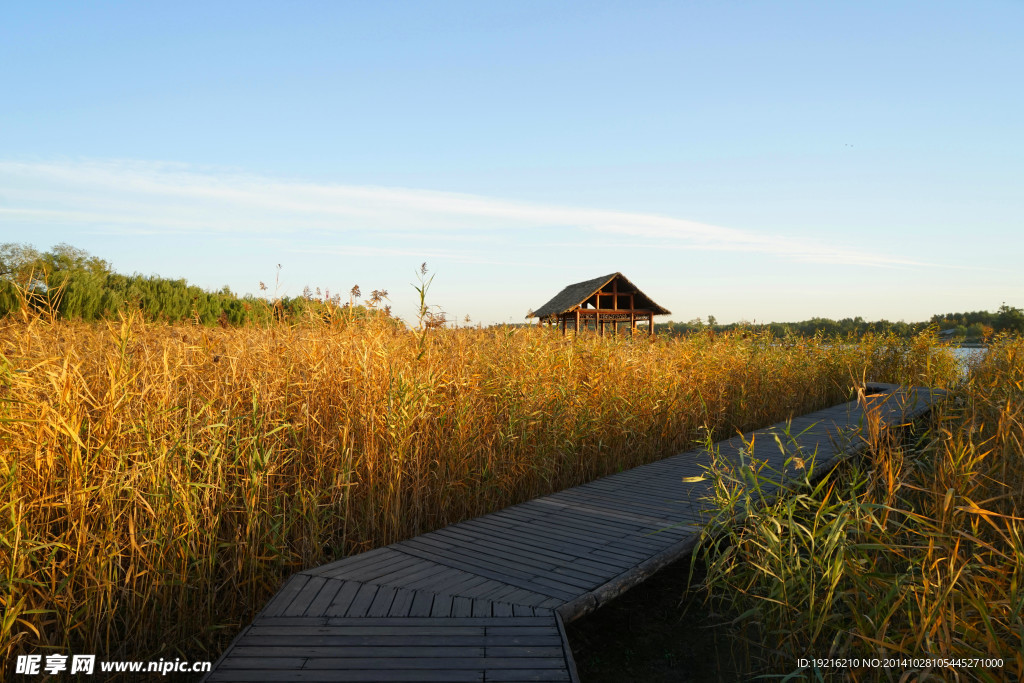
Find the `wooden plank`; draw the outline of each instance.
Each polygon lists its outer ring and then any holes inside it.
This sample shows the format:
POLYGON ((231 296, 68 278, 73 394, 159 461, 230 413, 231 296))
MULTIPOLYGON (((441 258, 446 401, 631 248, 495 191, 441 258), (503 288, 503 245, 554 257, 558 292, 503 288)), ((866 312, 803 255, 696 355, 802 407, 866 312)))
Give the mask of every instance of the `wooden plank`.
MULTIPOLYGON (((522 590, 517 587, 497 582, 492 582, 494 586, 492 589, 480 592, 470 597, 486 599, 492 602, 502 600, 508 596, 522 590)), ((539 601, 547 598, 538 594, 534 594, 539 601)))
POLYGON ((544 521, 543 524, 554 525, 570 528, 597 535, 602 535, 621 544, 634 547, 645 554, 661 545, 661 541, 653 539, 646 535, 663 527, 659 525, 637 526, 631 529, 626 524, 622 524, 611 516, 595 509, 576 507, 561 510, 544 521))
POLYGON ((545 611, 556 608, 565 603, 565 601, 559 598, 550 598, 534 607, 534 614, 538 616, 542 615, 542 607, 545 611))
POLYGON ((452 531, 474 541, 475 545, 490 548, 495 547, 504 549, 501 556, 508 555, 519 556, 539 566, 545 565, 552 567, 573 564, 581 574, 587 574, 597 577, 617 571, 617 566, 583 559, 583 553, 594 546, 583 546, 567 547, 561 544, 542 543, 538 541, 538 535, 525 530, 518 532, 488 527, 482 529, 473 528, 452 531))
MULTIPOLYGON (((561 589, 538 585, 532 581, 532 577, 512 569, 504 570, 499 566, 469 558, 464 559, 458 558, 459 567, 472 571, 480 576, 497 580, 505 583, 522 587, 540 593, 565 599, 570 599, 579 592, 575 587, 566 585, 561 589)), ((413 552, 421 555, 426 559, 437 561, 443 561, 444 557, 414 548, 409 548, 407 552, 413 552)))
POLYGON ((331 669, 354 668, 362 669, 417 670, 436 667, 449 670, 493 668, 497 669, 534 668, 538 669, 559 668, 564 667, 564 658, 522 657, 441 657, 423 658, 392 658, 383 663, 380 659, 368 658, 319 658, 307 660, 305 669, 331 669))
MULTIPOLYGON (((567 553, 571 552, 585 558, 599 558, 595 551, 608 548, 608 538, 595 539, 575 532, 551 527, 536 527, 532 536, 533 542, 540 547, 559 550, 567 553)), ((649 555, 645 552, 637 552, 620 549, 597 561, 615 566, 629 566, 649 555)), ((503 534, 505 538, 531 538, 530 534, 512 529, 504 530, 497 526, 494 533, 503 534)))
POLYGON ((460 538, 459 539, 433 534, 416 537, 416 542, 433 546, 439 551, 444 552, 451 549, 466 553, 471 553, 478 557, 492 561, 511 562, 517 566, 530 567, 532 571, 552 569, 556 564, 548 561, 519 555, 482 544, 470 543, 460 538))
POLYGON ((427 669, 403 671, 399 670, 309 670, 256 672, 248 670, 232 669, 212 672, 205 680, 211 683, 228 683, 233 682, 258 683, 345 683, 349 682, 364 683, 398 683, 403 682, 428 683, 468 683, 484 681, 484 670, 465 670, 427 669))
POLYGON ((387 615, 391 617, 402 617, 409 616, 413 601, 417 594, 416 592, 405 588, 401 588, 396 590, 395 596, 387 615))
MULTIPOLYGON (((482 647, 528 645, 533 646, 558 646, 561 642, 557 635, 479 635, 475 636, 455 635, 364 635, 339 636, 325 635, 312 635, 290 636, 285 635, 263 636, 253 636, 240 641, 238 647, 248 647, 275 646, 361 648, 378 646, 383 647, 425 646, 436 647, 482 647)), ((530 607, 518 606, 524 616, 531 616, 533 612, 530 607)))
POLYGON ((546 682, 560 682, 572 680, 568 671, 552 669, 525 669, 503 670, 487 669, 486 674, 487 682, 502 683, 546 682))
POLYGON ((641 526, 615 520, 599 520, 596 514, 586 514, 567 505, 557 504, 538 504, 537 509, 518 511, 509 511, 507 517, 522 522, 528 522, 532 528, 542 525, 556 524, 571 521, 582 529, 597 533, 598 537, 629 535, 645 528, 641 526))
POLYGON ((346 617, 358 617, 367 615, 367 611, 372 603, 375 596, 380 587, 372 584, 363 584, 356 593, 348 609, 345 614, 346 617))
POLYGON ((572 683, 580 683, 577 668, 573 656, 569 641, 564 625, 564 620, 560 614, 556 613, 554 614, 556 625, 561 641, 567 672, 572 683))
MULTIPOLYGON (((396 623, 364 624, 345 619, 341 624, 323 627, 287 627, 273 626, 261 627, 257 622, 248 633, 249 637, 265 636, 270 637, 339 636, 375 637, 416 635, 431 636, 485 636, 484 623, 474 623, 463 619, 458 622, 426 618, 410 624, 400 619, 388 620, 396 623)), ((435 596, 439 598, 448 597, 450 602, 451 596, 435 596)))
MULTIPOLYGON (((494 533, 505 539, 529 540, 539 547, 574 555, 580 558, 591 558, 594 550, 607 547, 608 539, 593 539, 574 533, 551 528, 537 528, 533 533, 517 530, 519 528, 505 527, 495 524, 494 533)), ((630 566, 636 561, 645 557, 646 553, 623 552, 621 557, 596 560, 600 563, 617 567, 630 566)))
POLYGON ((477 598, 472 600, 472 617, 491 617, 493 613, 491 601, 477 598))
MULTIPOLYGON (((623 538, 618 534, 611 534, 592 524, 588 526, 581 525, 570 518, 562 515, 556 516, 550 515, 546 517, 534 517, 512 520, 519 523, 515 525, 515 529, 521 528, 518 524, 525 524, 529 526, 530 532, 539 536, 555 539, 563 539, 572 545, 588 544, 589 549, 606 545, 613 539, 623 538)), ((635 552, 637 557, 645 557, 648 553, 648 548, 644 547, 635 552)))
MULTIPOLYGON (((677 513, 688 511, 694 505, 689 501, 678 498, 679 490, 675 491, 675 498, 671 499, 657 500, 650 491, 639 491, 635 494, 628 490, 611 492, 581 490, 566 490, 558 494, 557 502, 588 505, 614 512, 623 519, 635 521, 647 525, 653 525, 671 521, 677 513)), ((711 486, 701 486, 699 488, 709 492, 711 486)), ((684 486, 680 483, 676 483, 677 490, 684 486)))
POLYGON ((416 590, 431 590, 436 592, 449 582, 453 584, 464 581, 471 577, 467 572, 448 566, 438 564, 438 566, 445 567, 443 571, 419 579, 415 581, 406 581, 404 587, 416 590))
POLYGON ((352 602, 362 585, 357 582, 345 582, 334 598, 331 604, 323 612, 324 615, 329 617, 338 616, 344 616, 352 602))
MULTIPOLYGON (((596 549, 587 556, 602 560, 615 560, 622 557, 622 550, 612 547, 606 547, 604 548, 596 549)), ((636 558, 635 555, 633 559, 623 567, 627 569, 643 561, 643 557, 636 558)))
POLYGON ((404 585, 409 581, 414 581, 424 576, 428 576, 432 573, 437 573, 443 569, 443 567, 434 563, 430 563, 418 558, 411 558, 414 562, 404 563, 399 567, 388 573, 380 574, 365 581, 383 585, 393 584, 404 585))
MULTIPOLYGON (((629 533, 642 534, 668 527, 679 519, 679 515, 690 510, 690 505, 680 505, 673 511, 643 506, 627 499, 617 499, 606 496, 589 495, 581 493, 570 498, 566 497, 558 502, 569 503, 570 509, 596 516, 606 523, 625 523, 634 525, 634 529, 629 533)), ((626 528, 624 524, 620 524, 620 528, 626 528)))
POLYGON ((532 532, 527 524, 516 524, 509 520, 479 518, 473 521, 473 526, 485 533, 490 533, 495 537, 527 543, 535 543, 538 547, 570 555, 574 557, 582 556, 604 543, 594 543, 587 539, 582 539, 573 543, 573 536, 565 537, 561 534, 549 535, 532 532))
POLYGON ((299 593, 309 580, 310 577, 302 574, 295 574, 288 579, 281 588, 265 606, 261 613, 270 616, 274 616, 281 615, 286 608, 299 593))
POLYGON ((390 574, 397 570, 412 566, 416 566, 420 564, 416 558, 410 557, 403 553, 396 553, 397 557, 393 559, 388 559, 376 564, 349 572, 345 572, 342 578, 364 582, 390 574))
POLYGON ((492 579, 487 579, 484 582, 469 588, 459 587, 457 592, 461 595, 472 598, 483 598, 495 593, 508 593, 515 589, 515 587, 492 579))
MULTIPOLYGON (((453 551, 448 551, 443 555, 424 545, 417 544, 412 540, 403 542, 405 551, 433 561, 450 564, 478 576, 492 579, 509 584, 528 588, 533 574, 475 557, 468 553, 453 551)), ((573 586, 566 584, 560 591, 570 597, 576 593, 573 586)), ((553 594, 548 590, 537 591, 551 596, 553 594)))
POLYGON ((542 520, 536 520, 534 527, 538 533, 545 532, 551 534, 558 532, 569 538, 589 538, 603 545, 608 545, 614 542, 617 548, 632 551, 638 558, 646 557, 652 550, 656 550, 661 544, 644 538, 641 534, 632 534, 613 529, 602 528, 601 521, 568 512, 563 512, 542 520))
POLYGON ((614 495, 622 492, 630 494, 646 492, 669 498, 681 483, 680 479, 684 476, 696 476, 704 471, 692 465, 687 464, 669 468, 664 468, 647 473, 638 473, 634 476, 626 477, 616 476, 595 480, 579 488, 579 490, 589 492, 606 492, 614 495))
POLYGON ((474 542, 497 545, 518 552, 528 553, 541 557, 547 558, 559 565, 566 562, 579 564, 599 577, 611 572, 615 572, 616 566, 582 559, 579 554, 553 550, 506 534, 496 538, 494 532, 481 530, 475 527, 468 527, 461 524, 447 527, 441 531, 461 535, 474 542))
MULTIPOLYGON (((435 627, 439 624, 436 619, 430 618, 409 617, 405 618, 364 618, 336 618, 328 619, 328 624, 333 627, 358 629, 363 628, 392 628, 397 626, 402 628, 435 627)), ((553 618, 552 614, 548 617, 540 617, 528 619, 511 618, 507 619, 485 618, 469 618, 444 622, 444 626, 448 628, 503 626, 525 626, 530 627, 549 626, 553 618)))
POLYGON ((327 582, 327 579, 317 576, 312 576, 302 589, 284 609, 282 615, 285 616, 302 616, 327 582))
POLYGON ((559 492, 552 500, 558 502, 563 496, 568 498, 576 494, 596 496, 606 496, 613 500, 628 500, 644 507, 665 508, 672 509, 680 503, 678 496, 682 489, 700 488, 705 489, 709 487, 711 481, 697 482, 682 482, 683 477, 691 477, 705 474, 705 470, 696 467, 680 466, 651 475, 664 479, 660 482, 652 482, 648 480, 617 482, 607 482, 599 480, 583 486, 559 492))
POLYGON ((431 609, 431 617, 448 617, 452 616, 453 596, 449 595, 436 595, 431 609))
POLYGON ((461 596, 457 596, 453 598, 451 616, 456 618, 463 617, 469 617, 474 616, 472 613, 472 599, 461 596))
POLYGON ((530 549, 520 552, 509 550, 509 546, 503 543, 501 539, 493 539, 479 538, 457 530, 443 529, 418 538, 424 539, 429 537, 442 543, 448 543, 455 546, 479 551, 498 558, 504 558, 527 562, 531 565, 543 569, 548 569, 558 565, 560 561, 538 554, 536 550, 530 549))
POLYGON ((453 575, 445 577, 443 581, 439 581, 431 584, 425 589, 435 593, 450 593, 454 591, 469 590, 488 581, 487 577, 474 574, 458 569, 453 575))
POLYGON ((409 611, 409 616, 429 616, 434 598, 434 594, 427 591, 415 591, 415 596, 409 611))
POLYGON ((498 617, 509 617, 514 616, 513 604, 500 602, 495 602, 492 607, 493 611, 493 616, 498 617))
POLYGON ((372 602, 366 612, 366 616, 373 617, 380 617, 387 616, 391 608, 397 589, 390 586, 379 586, 376 594, 372 602))
POLYGON ((506 602, 528 606, 536 606, 550 599, 550 597, 527 589, 515 586, 511 586, 512 592, 503 592, 494 598, 506 602))
MULTIPOLYGON (((542 625, 525 626, 519 625, 488 625, 486 628, 486 634, 495 636, 504 635, 518 635, 522 636, 531 635, 558 635, 558 630, 553 618, 549 618, 541 619, 534 616, 533 621, 541 621, 546 622, 542 625)), ((524 621, 529 621, 530 618, 520 618, 524 621)), ((521 620, 517 618, 516 621, 521 620)))
MULTIPOLYGON (((549 586, 554 588, 558 588, 566 583, 566 581, 574 580, 572 577, 559 574, 553 574, 548 576, 537 576, 532 580, 537 584, 543 586, 549 586)), ((580 594, 601 584, 598 582, 590 582, 585 584, 579 584, 580 594)))
POLYGON ((330 619, 325 616, 320 616, 312 617, 308 616, 296 617, 280 617, 258 616, 254 622, 262 626, 310 626, 315 627, 328 626, 330 619))
POLYGON ((371 561, 383 555, 386 555, 394 551, 387 547, 382 547, 371 550, 339 559, 307 571, 306 573, 315 573, 319 575, 323 575, 334 570, 350 566, 356 567, 365 562, 371 561))
MULTIPOLYGON (((303 664, 306 658, 317 658, 328 657, 348 659, 375 657, 403 658, 460 657, 485 657, 485 651, 515 652, 517 650, 538 652, 537 656, 551 656, 547 652, 553 648, 547 647, 509 646, 494 648, 485 647, 482 640, 477 646, 438 646, 406 645, 400 642, 389 646, 346 646, 296 645, 242 646, 235 648, 233 658, 250 658, 254 660, 282 658, 296 658, 303 664)), ((499 656, 518 656, 513 653, 499 656)))
MULTIPOLYGON (((219 668, 228 669, 258 669, 262 670, 285 669, 301 669, 308 659, 303 656, 288 656, 280 654, 275 656, 255 657, 240 652, 236 653, 234 653, 222 661, 219 668)), ((242 650, 248 651, 253 648, 236 648, 242 650)))
MULTIPOLYGON (((687 510, 704 503, 702 499, 711 492, 711 481, 693 482, 684 483, 681 476, 677 478, 672 475, 673 484, 662 489, 637 487, 624 487, 621 491, 597 489, 580 490, 580 498, 585 498, 603 505, 616 505, 625 510, 627 505, 636 501, 629 496, 646 497, 649 502, 640 508, 633 508, 655 518, 672 518, 680 514, 685 514, 687 510)), ((703 476, 702 472, 691 476, 703 476)))
POLYGON ((524 645, 518 645, 499 647, 487 647, 487 656, 506 657, 563 657, 565 655, 560 644, 552 647, 524 645))
POLYGON ((357 555, 348 557, 336 562, 309 570, 305 573, 315 574, 329 578, 344 577, 351 573, 395 561, 402 558, 393 548, 387 546, 357 555))
POLYGON ((318 594, 306 609, 305 615, 310 616, 323 616, 339 592, 345 584, 343 580, 331 579, 326 581, 318 594))
POLYGON ((581 493, 565 500, 570 502, 575 509, 608 515, 620 519, 628 519, 644 525, 647 531, 664 528, 691 514, 696 506, 693 502, 680 500, 671 507, 642 506, 627 499, 615 498, 605 494, 600 495, 581 493))
MULTIPOLYGON (((470 547, 464 544, 452 546, 437 538, 429 539, 429 544, 437 548, 436 552, 444 552, 446 557, 470 559, 487 562, 490 568, 499 568, 512 569, 526 576, 542 576, 551 574, 558 565, 548 562, 536 562, 526 557, 500 551, 480 552, 484 549, 478 545, 470 547)), ((563 583, 572 586, 588 586, 600 578, 585 573, 568 570, 560 573, 564 578, 563 583)), ((416 540, 427 544, 428 539, 419 536, 416 540)), ((463 595, 473 596, 460 587, 459 592, 463 595)), ((482 587, 481 593, 494 587, 482 587)))

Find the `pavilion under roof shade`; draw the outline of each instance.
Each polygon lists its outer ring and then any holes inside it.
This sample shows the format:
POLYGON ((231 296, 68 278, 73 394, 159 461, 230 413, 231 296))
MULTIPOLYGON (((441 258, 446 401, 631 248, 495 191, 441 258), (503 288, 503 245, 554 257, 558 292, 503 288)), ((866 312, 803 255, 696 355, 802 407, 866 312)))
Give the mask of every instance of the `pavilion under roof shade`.
POLYGON ((657 304, 620 273, 616 272, 608 275, 569 285, 538 309, 527 315, 526 318, 537 317, 542 319, 554 315, 563 315, 575 309, 604 287, 612 282, 616 277, 620 279, 619 286, 620 294, 634 291, 634 310, 650 311, 656 315, 670 314, 669 310, 657 304))

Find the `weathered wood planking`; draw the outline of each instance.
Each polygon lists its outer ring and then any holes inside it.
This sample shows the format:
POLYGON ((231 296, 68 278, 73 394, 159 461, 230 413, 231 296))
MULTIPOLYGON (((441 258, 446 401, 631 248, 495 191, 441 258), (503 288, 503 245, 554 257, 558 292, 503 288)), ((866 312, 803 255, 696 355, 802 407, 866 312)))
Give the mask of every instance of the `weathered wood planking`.
MULTIPOLYGON (((444 681, 578 681, 562 623, 588 613, 692 550, 709 515, 703 508, 709 482, 693 480, 712 457, 704 448, 690 451, 375 550, 292 575, 218 661, 206 681, 444 681)), ((862 449, 866 408, 853 401, 715 443, 716 456, 736 463, 758 458, 783 478, 797 466, 788 456, 813 457, 820 472, 834 460, 862 449)), ((893 385, 874 385, 880 395, 869 397, 868 406, 888 427, 900 425, 927 411, 944 393, 920 388, 906 392, 893 385)))

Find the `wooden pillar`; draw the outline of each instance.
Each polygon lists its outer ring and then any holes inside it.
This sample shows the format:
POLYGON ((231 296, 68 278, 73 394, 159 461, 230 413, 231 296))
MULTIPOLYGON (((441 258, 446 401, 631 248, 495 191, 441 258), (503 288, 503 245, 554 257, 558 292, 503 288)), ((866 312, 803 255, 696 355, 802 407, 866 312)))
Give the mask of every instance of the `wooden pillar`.
POLYGON ((575 333, 577 337, 579 332, 580 326, 580 310, 578 307, 575 312, 575 333))
POLYGON ((632 337, 635 332, 636 324, 636 318, 635 313, 631 305, 630 318, 630 336, 632 337))
POLYGON ((603 327, 601 326, 599 309, 595 311, 595 331, 599 333, 599 335, 603 335, 603 327))
POLYGON ((652 312, 648 314, 649 326, 649 336, 653 336, 654 332, 653 319, 653 310, 652 312))
POLYGON ((617 277, 613 282, 613 310, 618 310, 618 296, 617 281, 617 277))
POLYGON ((564 315, 560 315, 561 331, 563 336, 565 336, 566 330, 566 318, 564 315))

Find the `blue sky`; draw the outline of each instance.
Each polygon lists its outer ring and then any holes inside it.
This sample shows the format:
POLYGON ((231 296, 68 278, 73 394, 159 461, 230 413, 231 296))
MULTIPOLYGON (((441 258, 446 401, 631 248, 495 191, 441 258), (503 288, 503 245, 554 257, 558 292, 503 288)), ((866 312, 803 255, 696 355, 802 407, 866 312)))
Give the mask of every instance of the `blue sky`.
POLYGON ((428 2, 4 3, 0 18, 0 239, 48 247, 63 240, 109 260, 118 271, 186 278, 202 286, 254 293, 280 269, 281 293, 296 295, 307 285, 339 291, 387 289, 396 313, 410 317, 418 300, 410 284, 423 260, 436 275, 430 299, 456 318, 487 323, 521 319, 566 284, 620 270, 681 321, 713 314, 722 322, 808 319, 813 316, 920 320, 938 312, 1024 306, 1024 49, 1020 48, 1024 2, 832 2, 428 2))

